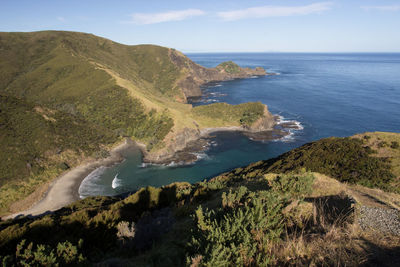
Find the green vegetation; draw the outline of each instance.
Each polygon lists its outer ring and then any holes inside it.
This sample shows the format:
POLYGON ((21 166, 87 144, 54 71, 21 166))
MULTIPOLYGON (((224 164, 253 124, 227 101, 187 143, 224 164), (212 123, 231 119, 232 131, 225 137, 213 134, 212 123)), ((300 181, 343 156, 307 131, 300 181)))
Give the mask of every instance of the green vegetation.
MULTIPOLYGON (((359 184, 391 191, 399 191, 400 161, 399 134, 369 133, 351 138, 329 138, 308 144, 284 154, 277 158, 252 164, 197 184, 177 183, 159 188, 146 187, 125 198, 115 197, 91 197, 72 204, 55 212, 34 218, 26 217, 0 222, 0 260, 4 266, 23 265, 85 265, 98 263, 106 265, 204 266, 221 265, 227 266, 286 265, 354 265, 367 259, 374 251, 368 248, 378 246, 366 242, 361 235, 350 236, 343 225, 347 218, 340 218, 340 228, 335 228, 339 217, 350 212, 352 208, 347 196, 321 195, 324 190, 312 191, 316 185, 314 176, 306 171, 318 172, 351 184, 359 184), (332 207, 335 212, 326 216, 323 203, 330 204, 334 200, 345 205, 332 207)), ((186 98, 177 84, 187 71, 188 59, 182 60, 179 67, 169 58, 173 50, 155 46, 125 46, 93 35, 68 32, 39 32, 35 33, 0 33, 0 147, 3 151, 0 156, 0 213, 6 212, 10 204, 26 196, 61 173, 89 157, 95 158, 106 156, 108 148, 125 135, 146 143, 148 148, 155 150, 164 147, 163 140, 172 130, 177 133, 185 127, 251 126, 264 115, 265 106, 260 103, 248 103, 234 106, 222 103, 193 108, 181 102, 186 98)), ((232 62, 225 62, 216 68, 231 74, 239 73, 241 69, 232 62)), ((316 174, 320 184, 324 185, 322 175, 316 174)))
POLYGON ((129 257, 132 264, 144 261, 163 265, 171 263, 181 265, 200 255, 202 264, 235 264, 246 265, 264 262, 274 259, 267 250, 282 238, 285 217, 282 212, 284 207, 310 190, 313 180, 312 176, 307 174, 300 176, 295 175, 278 177, 276 182, 272 183, 264 178, 245 181, 240 180, 222 181, 218 179, 193 185, 186 183, 176 183, 160 188, 147 187, 124 199, 105 197, 94 197, 88 198, 48 215, 36 219, 24 218, 0 223, 0 249, 3 262, 23 264, 43 264, 47 265, 95 262, 111 257, 129 257), (156 217, 157 211, 166 209, 170 219, 160 225, 166 215, 156 217), (159 231, 159 227, 171 229, 167 236, 159 231), (141 255, 143 250, 151 252, 143 259, 141 255), (155 252, 164 253, 162 262, 155 252), (170 234, 180 236, 171 242, 170 234), (158 221, 153 227, 152 220, 158 221), (43 236, 43 232, 52 234, 43 236), (166 245, 169 251, 163 251, 166 245), (188 220, 190 214, 193 219, 188 220))
POLYGON ((50 110, 14 97, 0 95, 0 146, 3 150, 0 154, 0 186, 0 211, 4 213, 9 204, 34 191, 36 187, 53 178, 67 168, 76 164, 76 159, 82 156, 89 156, 102 149, 101 144, 110 144, 116 140, 116 135, 108 129, 96 124, 89 123, 81 118, 61 111, 50 110))
MULTIPOLYGON (((24 217, 0 223, 0 258, 6 265, 21 264, 26 261, 31 264, 42 263, 63 265, 67 262, 89 264, 93 263, 144 266, 222 266, 311 265, 321 265, 328 264, 353 265, 361 261, 367 262, 381 244, 382 237, 375 232, 373 239, 361 233, 350 233, 353 211, 352 200, 344 193, 349 187, 320 174, 313 174, 305 171, 309 163, 299 155, 310 157, 312 151, 321 157, 323 149, 329 154, 338 153, 336 159, 330 158, 325 162, 334 165, 340 164, 345 168, 343 174, 348 173, 348 166, 341 163, 346 152, 363 162, 366 170, 388 163, 372 160, 381 160, 372 150, 365 147, 364 140, 375 142, 376 137, 366 138, 331 138, 312 143, 288 153, 270 161, 257 163, 196 184, 177 183, 159 188, 146 187, 123 199, 115 197, 89 197, 57 211, 37 218, 24 217), (294 156, 298 157, 302 167, 289 164, 294 156), (271 170, 277 173, 278 167, 286 174, 273 174, 271 170), (52 234, 43 236, 43 232, 52 234)), ((360 179, 354 183, 364 182, 360 179)))
MULTIPOLYGON (((138 221, 144 212, 148 212, 154 209, 165 207, 182 199, 191 192, 186 190, 191 185, 184 183, 178 183, 161 188, 154 188, 150 187, 141 189, 136 193, 122 200, 117 198, 105 197, 91 197, 75 203, 56 212, 37 219, 24 218, 0 223, 0 250, 3 258, 7 256, 15 261, 19 261, 19 255, 14 254, 16 249, 32 242, 38 244, 37 249, 42 251, 42 247, 46 248, 41 254, 47 255, 52 258, 56 257, 56 253, 52 253, 47 248, 59 246, 60 243, 66 246, 70 244, 78 244, 79 252, 74 248, 69 249, 75 251, 74 259, 80 260, 87 257, 92 260, 102 259, 104 253, 108 251, 117 249, 118 238, 117 233, 118 223, 122 221, 138 221), (43 235, 43 233, 53 233, 50 235, 43 235), (26 240, 21 244, 22 239, 26 240)), ((28 250, 34 254, 32 245, 28 245, 28 250)), ((30 260, 36 260, 30 256, 30 260)))
POLYGON ((273 159, 252 164, 245 168, 235 170, 230 173, 226 174, 228 177, 242 175, 246 177, 256 177, 268 173, 278 173, 297 172, 303 170, 321 173, 335 178, 342 182, 364 185, 370 187, 377 187, 389 191, 398 191, 400 188, 393 187, 393 183, 396 176, 393 172, 392 159, 384 157, 377 157, 375 151, 368 146, 365 145, 363 140, 354 138, 327 138, 315 142, 309 143, 273 159))
POLYGON ((99 68, 96 64, 111 69, 115 72, 136 82, 144 80, 153 84, 147 87, 165 94, 171 90, 175 81, 166 72, 173 72, 173 64, 168 60, 168 49, 154 46, 142 46, 134 47, 124 46, 99 37, 87 34, 67 32, 39 32, 37 33, 2 33, 0 38, 1 46, 7 48, 0 53, 0 72, 3 76, 0 82, 0 93, 21 97, 30 102, 37 103, 53 109, 60 110, 78 116, 87 121, 100 125, 117 133, 134 137, 148 143, 156 144, 162 141, 165 136, 173 126, 173 122, 165 112, 157 114, 155 110, 147 112, 146 107, 137 99, 130 96, 128 90, 117 85, 107 72, 99 68))
MULTIPOLYGON (((62 97, 75 97, 100 87, 108 87, 113 84, 109 76, 104 71, 95 68, 95 63, 114 71, 124 78, 140 84, 153 92, 172 95, 176 80, 180 74, 178 70, 169 58, 169 49, 153 45, 128 46, 120 44, 89 34, 72 32, 44 31, 29 33, 0 33, 0 44, 3 48, 0 54, 1 61, 0 66, 1 79, 0 88, 4 88, 8 91, 19 91, 27 96, 34 97, 35 92, 38 100, 44 95, 49 98, 60 92, 62 97)), ((60 96, 57 95, 57 100, 61 101, 60 96)))
MULTIPOLYGON (((82 254, 78 254, 78 248, 67 241, 66 242, 58 243, 55 250, 49 246, 43 245, 36 245, 34 248, 33 243, 30 243, 25 247, 26 240, 22 240, 17 246, 16 250, 15 259, 17 265, 22 266, 56 266, 60 265, 64 266, 69 265, 82 265, 85 263, 85 259, 82 254)), ((13 264, 13 260, 12 257, 4 257, 3 260, 3 265, 13 264)))
POLYGON ((232 74, 239 73, 240 71, 240 67, 235 63, 231 61, 226 61, 228 62, 224 62, 218 65, 216 68, 220 70, 225 70, 227 73, 232 74))
POLYGON ((257 119, 261 118, 264 113, 265 106, 260 102, 250 102, 237 105, 230 105, 226 103, 217 103, 206 105, 198 106, 193 108, 193 114, 197 117, 203 117, 216 119, 220 120, 224 122, 234 122, 238 125, 247 126, 251 126, 257 119))
POLYGON ((10 204, 30 194, 41 185, 53 179, 63 171, 78 164, 83 159, 92 155, 104 154, 102 150, 119 140, 119 136, 129 136, 147 143, 149 150, 164 146, 162 141, 175 124, 168 113, 148 109, 139 99, 132 97, 128 89, 120 87, 104 69, 108 68, 156 94, 173 95, 174 85, 178 71, 168 57, 168 49, 154 46, 145 46, 131 47, 122 45, 88 34, 65 32, 38 32, 34 33, 0 33, 0 51, 1 145, 3 150, 0 167, 0 213, 6 212, 10 204))
MULTIPOLYGON (((194 115, 191 105, 184 104, 186 97, 179 85, 181 80, 194 71, 190 60, 172 49, 151 45, 126 46, 89 34, 73 32, 53 31, 26 33, 0 33, 0 95, 4 103, 13 97, 25 105, 31 105, 26 109, 38 108, 37 115, 33 112, 18 112, 18 118, 11 114, 7 103, 2 104, 5 111, 0 115, 13 123, 1 126, 6 127, 13 127, 13 134, 8 133, 1 143, 1 148, 9 151, 0 165, 0 183, 2 187, 0 213, 6 212, 9 204, 25 197, 46 182, 54 178, 63 171, 78 164, 90 155, 102 155, 104 151, 122 137, 131 137, 146 144, 150 152, 168 148, 164 140, 169 132, 178 133, 186 128, 240 125, 249 126, 264 113, 261 103, 235 106, 226 105, 216 108, 197 109, 194 115), (18 144, 17 153, 13 156, 7 144, 18 144), (215 118, 215 114, 209 115, 213 111, 217 111, 224 115, 222 119, 215 118), (37 140, 39 136, 49 137, 48 141, 37 140), (54 151, 64 151, 62 155, 53 156, 54 151), (3 194, 9 194, 10 198, 3 198, 3 194)), ((221 64, 231 74, 241 69, 232 62, 221 64)))

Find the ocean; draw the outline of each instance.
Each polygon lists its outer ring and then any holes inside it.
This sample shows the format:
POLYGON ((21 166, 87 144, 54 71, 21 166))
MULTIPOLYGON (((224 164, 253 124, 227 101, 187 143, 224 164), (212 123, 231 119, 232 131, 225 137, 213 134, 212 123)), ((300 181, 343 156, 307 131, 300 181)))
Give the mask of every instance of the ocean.
POLYGON ((275 157, 302 144, 330 136, 342 137, 369 131, 383 131, 400 132, 400 54, 381 53, 377 54, 367 53, 325 54, 311 53, 203 53, 186 55, 195 62, 206 67, 214 67, 222 62, 231 60, 243 67, 263 67, 269 72, 279 73, 277 75, 228 81, 208 85, 203 88, 204 96, 193 105, 221 102, 236 104, 252 101, 260 101, 268 106, 271 113, 279 115, 285 120, 297 121, 303 129, 292 132, 290 136, 281 139, 268 142, 253 141, 235 132, 216 133, 209 150, 198 155, 199 160, 195 164, 183 166, 165 166, 143 165, 140 151, 136 150, 126 152, 126 161, 109 168, 101 167, 90 174, 82 183, 79 190, 81 197, 97 195, 115 195, 147 186, 161 186, 177 181, 185 181, 193 183, 207 179, 234 168, 244 166, 250 163, 275 157))

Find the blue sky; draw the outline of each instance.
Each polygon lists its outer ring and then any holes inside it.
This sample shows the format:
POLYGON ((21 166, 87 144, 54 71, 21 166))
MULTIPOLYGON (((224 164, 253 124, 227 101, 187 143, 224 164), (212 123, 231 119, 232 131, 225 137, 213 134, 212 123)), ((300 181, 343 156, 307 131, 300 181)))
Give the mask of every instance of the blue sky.
POLYGON ((395 0, 310 0, 247 0, 196 0, 123 1, 87 0, 28 0, 24 1, 14 0, 0 0, 0 31, 68 30, 92 33, 125 44, 156 44, 174 48, 186 52, 400 52, 400 0, 395 0))

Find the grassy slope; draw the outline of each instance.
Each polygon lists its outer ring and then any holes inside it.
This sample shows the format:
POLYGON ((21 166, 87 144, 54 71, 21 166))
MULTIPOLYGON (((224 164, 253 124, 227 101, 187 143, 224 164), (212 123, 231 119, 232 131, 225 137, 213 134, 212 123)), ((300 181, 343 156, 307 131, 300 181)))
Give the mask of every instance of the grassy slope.
MULTIPOLYGON (((336 211, 335 207, 348 213, 345 194, 350 194, 362 202, 377 199, 374 203, 381 205, 389 199, 380 190, 373 190, 360 186, 350 186, 318 173, 280 175, 269 173, 269 165, 286 170, 286 161, 281 156, 267 165, 256 164, 194 185, 178 183, 160 188, 144 188, 123 200, 106 197, 89 198, 73 204, 53 214, 35 219, 24 218, 0 224, 0 247, 3 255, 12 255, 9 260, 36 260, 28 257, 29 251, 23 256, 15 253, 15 248, 22 239, 38 244, 46 244, 50 248, 61 242, 70 241, 88 261, 93 262, 111 258, 119 264, 174 266, 200 262, 216 265, 229 262, 241 265, 257 264, 260 260, 275 265, 333 265, 357 265, 360 261, 378 264, 388 263, 396 257, 396 249, 400 244, 398 238, 364 230, 360 231, 353 222, 351 217, 347 218, 336 211), (313 204, 334 200, 334 209, 313 211, 313 204), (44 236, 43 231, 55 234, 44 236), (346 218, 350 224, 342 224, 346 218)), ((376 137, 391 143, 398 138, 399 134, 371 133, 369 141, 376 137)), ((336 154, 336 160, 316 161, 323 167, 341 163, 343 154, 336 154)), ((338 146, 342 143, 357 140, 337 138, 327 139, 338 146)), ((366 161, 365 169, 377 167, 373 161, 366 161)), ((354 146, 352 150, 359 149, 358 153, 363 154, 363 147, 354 146)), ((399 202, 400 196, 392 193, 392 198, 399 202)), ((318 141, 326 148, 326 140, 318 141)), ((348 173, 345 167, 342 174, 348 173)), ((299 163, 304 162, 300 156, 299 163)), ((76 255, 71 258, 77 261, 76 255)), ((295 150, 297 156, 300 150, 295 150)))
POLYGON ((76 164, 82 157, 93 156, 103 148, 102 144, 107 145, 115 141, 116 137, 114 133, 99 125, 91 124, 79 117, 60 111, 50 110, 14 97, 0 95, 0 146, 3 150, 0 154, 0 199, 0 211, 4 212, 9 204, 28 194, 32 193, 37 187, 54 178, 68 167, 76 164))
MULTIPOLYGON (((101 136, 95 140, 89 138, 81 141, 91 143, 96 147, 117 141, 119 136, 130 136, 147 144, 149 149, 159 149, 163 147, 163 140, 170 131, 178 132, 184 128, 240 125, 240 118, 236 117, 216 123, 212 117, 192 113, 191 105, 180 103, 184 97, 182 91, 176 85, 180 77, 188 70, 184 68, 178 69, 170 59, 171 49, 150 45, 128 46, 116 43, 93 35, 81 33, 48 31, 29 33, 0 33, 0 95, 21 98, 28 105, 39 105, 45 109, 56 110, 61 122, 73 118, 90 126, 96 124, 100 128, 107 129, 108 138, 101 136)), ((9 199, 15 200, 30 193, 40 183, 41 175, 48 173, 46 180, 56 177, 59 171, 50 171, 51 161, 45 155, 47 146, 42 147, 28 145, 20 147, 21 153, 12 158, 19 159, 12 168, 4 162, 1 166, 0 181, 23 181, 30 183, 29 190, 13 186, 16 191, 10 199, 1 196, 0 200, 10 203, 9 199), (41 168, 42 174, 26 171, 26 164, 31 162, 19 155, 23 153, 33 155, 43 163, 41 168)), ((2 145, 2 149, 22 139, 29 145, 38 140, 28 132, 33 132, 37 136, 49 136, 55 140, 55 134, 33 124, 21 125, 31 118, 20 113, 21 120, 15 120, 7 111, 4 115, 13 119, 15 129, 25 128, 25 131, 15 130, 2 145)), ((81 146, 84 155, 90 154, 92 148, 81 146)), ((246 112, 241 106, 237 108, 226 105, 227 109, 246 112)), ((246 104, 249 111, 259 104, 246 104)), ((71 157, 77 159, 82 156, 75 153, 71 157)), ((69 149, 74 150, 76 145, 71 143, 69 149)), ((62 137, 69 141, 69 137, 58 133, 62 137)), ((5 211, 4 204, 0 213, 5 211)), ((76 163, 80 160, 70 160, 76 163)))
POLYGON ((311 171, 317 172, 328 175, 337 179, 342 182, 365 185, 363 186, 376 187, 389 191, 399 192, 399 163, 400 153, 399 148, 391 148, 390 145, 392 141, 396 142, 400 135, 396 133, 367 133, 366 135, 374 138, 328 138, 306 144, 301 147, 288 152, 276 158, 265 161, 261 161, 250 165, 244 168, 239 168, 225 175, 229 176, 243 175, 248 177, 261 175, 270 172, 280 173, 284 172, 311 171), (377 145, 372 143, 377 137, 389 143, 384 147, 385 153, 384 155, 381 148, 377 149, 377 145))
POLYGON ((193 114, 197 120, 205 121, 208 117, 210 125, 214 124, 215 126, 222 125, 232 125, 232 122, 236 122, 236 125, 240 124, 243 125, 249 125, 253 124, 256 120, 262 116, 264 111, 264 105, 260 102, 255 103, 245 103, 233 106, 225 103, 218 103, 202 106, 198 106, 193 109, 193 114), (215 115, 218 114, 218 116, 215 115))
MULTIPOLYGON (((209 127, 211 122, 205 116, 192 115, 191 106, 177 101, 183 98, 182 91, 176 85, 182 75, 187 72, 186 66, 179 69, 174 65, 169 56, 172 50, 167 48, 150 45, 127 46, 113 42, 109 40, 88 34, 68 32, 38 32, 34 33, 0 33, 0 44, 3 48, 0 52, 0 92, 26 98, 31 101, 40 103, 72 113, 79 113, 89 120, 102 124, 105 117, 108 128, 126 128, 138 122, 123 118, 145 116, 145 113, 153 109, 172 118, 176 131, 185 127, 194 128, 194 119, 200 126, 209 127), (103 106, 110 103, 114 106, 112 111, 103 106), (126 111, 126 106, 132 106, 128 115, 126 111)), ((231 123, 238 124, 235 117, 232 121, 224 120, 227 124, 231 123)), ((141 139, 141 135, 133 133, 132 135, 141 139)))
POLYGON ((233 74, 231 73, 236 73, 240 72, 240 67, 235 63, 231 61, 227 61, 220 64, 215 68, 219 69, 223 69, 228 73, 233 74))

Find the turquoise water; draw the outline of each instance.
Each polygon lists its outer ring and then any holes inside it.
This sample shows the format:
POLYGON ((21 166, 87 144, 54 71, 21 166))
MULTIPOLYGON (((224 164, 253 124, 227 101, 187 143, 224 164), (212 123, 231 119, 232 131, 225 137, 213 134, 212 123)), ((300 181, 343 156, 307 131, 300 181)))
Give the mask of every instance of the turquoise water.
POLYGON ((269 71, 279 73, 280 75, 229 81, 215 84, 203 88, 204 96, 196 105, 218 102, 225 102, 235 104, 251 101, 260 101, 268 106, 272 113, 282 116, 287 120, 299 121, 304 129, 295 132, 288 138, 264 143, 250 140, 237 133, 217 133, 211 147, 196 164, 185 166, 152 166, 142 167, 140 151, 128 151, 124 162, 111 168, 100 168, 87 177, 81 185, 80 192, 81 196, 98 195, 113 195, 134 190, 147 185, 160 186, 176 181, 196 182, 249 163, 274 157, 307 142, 330 136, 347 136, 366 131, 385 131, 400 132, 400 54, 299 54, 289 53, 237 54, 189 54, 188 56, 197 63, 207 67, 213 67, 224 61, 232 60, 244 67, 262 66, 269 71))

